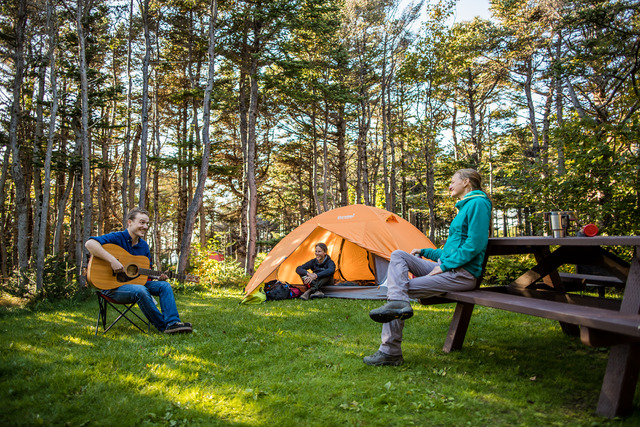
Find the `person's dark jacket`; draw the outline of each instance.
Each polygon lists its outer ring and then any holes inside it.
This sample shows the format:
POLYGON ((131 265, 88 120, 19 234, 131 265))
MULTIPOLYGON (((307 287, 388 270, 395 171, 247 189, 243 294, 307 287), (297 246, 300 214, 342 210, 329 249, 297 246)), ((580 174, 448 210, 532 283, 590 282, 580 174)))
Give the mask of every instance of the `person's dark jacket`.
POLYGON ((329 255, 325 255, 325 257, 322 263, 319 263, 315 257, 304 264, 296 268, 296 273, 301 276, 307 275, 309 269, 310 270, 317 275, 319 279, 326 277, 332 277, 335 272, 336 267, 334 261, 330 259, 329 255))

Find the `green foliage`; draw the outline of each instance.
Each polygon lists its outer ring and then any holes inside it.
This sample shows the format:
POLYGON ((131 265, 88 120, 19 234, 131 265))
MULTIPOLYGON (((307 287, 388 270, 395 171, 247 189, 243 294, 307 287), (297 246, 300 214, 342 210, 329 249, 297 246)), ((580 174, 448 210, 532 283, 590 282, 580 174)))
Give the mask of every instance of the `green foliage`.
POLYGON ((191 260, 193 274, 199 276, 200 280, 200 285, 208 289, 213 289, 219 287, 239 289, 244 287, 248 280, 243 268, 236 260, 226 257, 221 262, 212 258, 215 254, 225 254, 218 237, 211 238, 206 247, 202 248, 199 244, 196 244, 192 254, 191 260))
POLYGON ((36 270, 32 268, 27 270, 22 277, 17 271, 7 282, 2 283, 2 291, 14 296, 28 300, 30 305, 42 301, 54 301, 73 297, 79 291, 78 280, 74 265, 56 256, 50 255, 45 258, 43 270, 43 287, 42 292, 38 293, 36 287, 36 270))
POLYGON ((518 277, 535 265, 534 259, 527 255, 511 255, 513 256, 490 257, 487 263, 484 276, 483 277, 483 285, 497 286, 500 285, 507 285, 511 283, 515 277, 518 277))
POLYGON ((414 306, 415 316, 406 323, 403 345, 405 364, 399 367, 368 367, 361 360, 378 349, 380 326, 369 319, 367 312, 381 303, 376 301, 327 299, 310 301, 291 300, 241 307, 235 290, 217 288, 214 292, 178 295, 177 302, 182 319, 193 323, 195 329, 192 335, 171 336, 155 333, 147 335, 121 323, 105 336, 94 336, 97 302, 93 299, 82 302, 59 302, 44 312, 17 311, 0 317, 0 425, 239 426, 412 426, 631 426, 640 423, 639 398, 634 399, 635 412, 628 418, 609 421, 594 415, 608 354, 606 350, 584 347, 577 338, 564 336, 557 322, 476 306, 463 350, 445 354, 441 349, 455 305, 414 306))

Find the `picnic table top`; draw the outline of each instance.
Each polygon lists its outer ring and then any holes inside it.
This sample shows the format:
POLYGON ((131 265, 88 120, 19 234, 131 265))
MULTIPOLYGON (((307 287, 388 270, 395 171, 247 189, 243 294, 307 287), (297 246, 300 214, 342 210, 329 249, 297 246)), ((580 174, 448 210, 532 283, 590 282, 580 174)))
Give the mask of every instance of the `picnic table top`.
POLYGON ((572 246, 592 246, 607 245, 636 246, 640 245, 640 236, 609 236, 577 237, 573 236, 563 237, 539 236, 521 236, 517 237, 497 237, 489 238, 489 246, 547 246, 551 245, 572 246))

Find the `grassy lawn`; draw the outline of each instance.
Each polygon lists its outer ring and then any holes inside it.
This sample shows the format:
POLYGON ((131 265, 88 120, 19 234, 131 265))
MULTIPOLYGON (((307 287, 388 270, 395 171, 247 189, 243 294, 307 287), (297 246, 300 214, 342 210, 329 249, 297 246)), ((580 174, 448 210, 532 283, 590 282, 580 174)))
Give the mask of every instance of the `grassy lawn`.
MULTIPOLYGON (((222 290, 217 292, 178 294, 177 300, 182 319, 194 323, 194 335, 171 336, 155 333, 145 335, 122 322, 105 336, 94 336, 97 307, 95 296, 83 301, 64 301, 36 311, 12 308, 0 310, 0 425, 136 425, 375 426, 427 425, 432 426, 563 426, 640 425, 640 409, 625 419, 610 421, 594 415, 608 351, 584 347, 578 339, 564 336, 556 322, 477 307, 462 351, 446 354, 441 351, 454 305, 424 307, 415 304, 416 315, 406 323, 404 346, 405 364, 400 367, 367 367, 361 358, 378 350, 380 326, 368 319, 368 311, 381 302, 328 299, 305 302, 297 300, 272 302, 256 306, 239 306, 239 291, 222 290)), ((640 395, 636 392, 635 407, 640 408, 640 395)))

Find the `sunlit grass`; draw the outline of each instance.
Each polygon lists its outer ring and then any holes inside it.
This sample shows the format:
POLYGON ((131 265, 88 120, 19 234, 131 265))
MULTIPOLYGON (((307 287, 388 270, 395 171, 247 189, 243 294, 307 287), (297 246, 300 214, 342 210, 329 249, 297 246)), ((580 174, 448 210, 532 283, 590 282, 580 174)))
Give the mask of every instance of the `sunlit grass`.
POLYGON ((462 351, 444 354, 442 348, 454 305, 414 306, 416 315, 406 323, 403 366, 374 368, 362 364, 362 357, 378 350, 380 326, 369 319, 367 313, 381 302, 329 299, 310 301, 282 301, 253 306, 241 306, 238 291, 217 290, 210 293, 179 294, 177 299, 182 319, 194 323, 194 334, 171 336, 155 333, 146 335, 122 322, 105 336, 94 336, 98 304, 93 298, 82 302, 54 304, 36 312, 18 308, 0 312, 0 425, 240 425, 244 426, 351 425, 381 426, 410 425, 457 426, 499 425, 545 426, 640 425, 640 410, 624 420, 606 420, 594 414, 608 353, 606 349, 585 348, 577 339, 563 335, 556 322, 477 307, 462 351))

